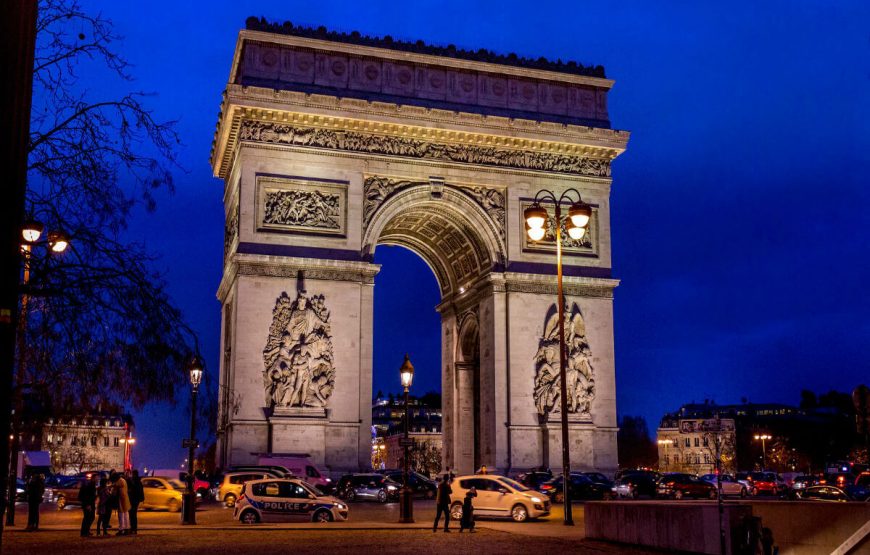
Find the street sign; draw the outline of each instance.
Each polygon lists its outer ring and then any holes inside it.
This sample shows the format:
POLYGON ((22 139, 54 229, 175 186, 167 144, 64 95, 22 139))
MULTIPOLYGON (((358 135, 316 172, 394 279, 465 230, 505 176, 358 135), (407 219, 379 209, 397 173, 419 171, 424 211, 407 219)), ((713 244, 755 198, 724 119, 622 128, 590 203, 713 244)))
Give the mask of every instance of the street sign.
POLYGON ((184 439, 183 439, 182 443, 182 447, 184 448, 188 448, 192 447, 196 449, 197 448, 199 448, 199 444, 198 440, 184 439))
POLYGON ((413 447, 415 444, 415 439, 413 438, 400 438, 399 441, 399 446, 402 447, 413 447))

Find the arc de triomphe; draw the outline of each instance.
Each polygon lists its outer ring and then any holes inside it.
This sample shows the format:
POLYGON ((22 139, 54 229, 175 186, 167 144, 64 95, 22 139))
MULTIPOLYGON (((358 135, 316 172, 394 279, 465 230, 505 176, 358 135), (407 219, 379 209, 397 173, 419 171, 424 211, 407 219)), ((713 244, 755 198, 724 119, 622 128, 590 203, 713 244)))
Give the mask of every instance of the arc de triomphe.
POLYGON ((625 149, 629 133, 610 129, 606 99, 613 82, 603 77, 603 69, 394 41, 268 23, 252 19, 239 35, 210 157, 215 175, 225 181, 225 264, 218 295, 223 308, 218 457, 221 466, 253 462, 260 453, 309 453, 315 462, 335 473, 370 469, 371 437, 373 286, 379 267, 371 262, 377 245, 400 245, 418 253, 433 270, 441 291, 442 374, 444 463, 464 473, 482 464, 508 472, 559 462, 561 450, 557 376, 558 368, 554 239, 533 244, 526 238, 522 213, 538 190, 576 188, 594 208, 589 234, 578 242, 567 237, 564 246, 572 465, 580 469, 614 470, 617 464, 612 296, 618 282, 611 277, 610 218, 611 161, 625 149))

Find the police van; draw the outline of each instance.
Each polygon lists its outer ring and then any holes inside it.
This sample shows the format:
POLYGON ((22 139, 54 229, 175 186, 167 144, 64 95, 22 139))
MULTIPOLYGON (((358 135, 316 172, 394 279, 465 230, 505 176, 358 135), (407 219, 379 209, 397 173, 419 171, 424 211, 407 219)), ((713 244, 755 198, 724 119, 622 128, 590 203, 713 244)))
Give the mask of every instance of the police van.
POLYGON ((348 506, 342 501, 330 496, 325 496, 314 487, 300 479, 267 478, 245 482, 234 509, 234 518, 245 524, 253 524, 261 522, 280 522, 298 520, 320 522, 345 521, 348 517, 348 506))

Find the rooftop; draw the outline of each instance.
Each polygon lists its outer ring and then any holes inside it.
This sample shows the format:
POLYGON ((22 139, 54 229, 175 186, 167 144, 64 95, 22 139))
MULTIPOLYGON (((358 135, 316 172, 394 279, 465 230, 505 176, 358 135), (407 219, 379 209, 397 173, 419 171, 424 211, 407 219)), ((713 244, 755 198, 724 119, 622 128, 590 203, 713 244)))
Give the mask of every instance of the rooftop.
POLYGON ((572 61, 564 62, 560 60, 553 61, 542 57, 536 59, 521 57, 514 53, 500 54, 486 49, 470 50, 461 49, 452 44, 445 46, 426 44, 422 39, 415 42, 399 40, 387 35, 383 37, 370 37, 355 31, 348 33, 329 30, 323 26, 315 28, 296 25, 289 21, 281 23, 269 21, 262 17, 250 16, 246 21, 246 29, 250 30, 345 43, 363 46, 385 48, 393 50, 482 62, 601 78, 605 78, 605 69, 602 65, 588 66, 572 61))

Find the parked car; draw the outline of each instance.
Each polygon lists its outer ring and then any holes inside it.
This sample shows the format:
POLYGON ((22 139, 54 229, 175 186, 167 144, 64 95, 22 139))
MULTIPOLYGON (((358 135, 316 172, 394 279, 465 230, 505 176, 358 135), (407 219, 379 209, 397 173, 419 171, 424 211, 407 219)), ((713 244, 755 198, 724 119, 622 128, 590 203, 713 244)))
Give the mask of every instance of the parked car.
POLYGON ((68 506, 75 506, 80 505, 79 496, 79 492, 81 485, 89 478, 72 476, 74 477, 68 477, 64 480, 59 480, 57 485, 50 489, 50 497, 56 505, 58 510, 62 510, 68 506))
POLYGON ((845 491, 838 487, 830 485, 814 485, 806 488, 802 492, 798 493, 798 498, 806 500, 810 500, 836 502, 843 502, 856 500, 845 491))
POLYGON ((16 478, 16 489, 15 502, 27 502, 26 491, 26 484, 24 480, 20 478, 16 478))
POLYGON ((258 480, 268 478, 277 478, 272 472, 266 471, 242 471, 238 472, 231 472, 225 473, 218 494, 218 500, 222 502, 228 507, 233 508, 237 500, 245 483, 252 480, 258 480))
POLYGON ((744 483, 740 482, 733 476, 729 474, 721 474, 719 479, 716 474, 707 474, 700 477, 700 479, 711 484, 718 490, 720 479, 723 496, 734 496, 745 497, 749 494, 750 490, 744 483))
POLYGON ((708 482, 691 475, 680 473, 670 473, 664 475, 658 482, 656 493, 657 497, 666 498, 682 499, 686 497, 714 499, 717 497, 717 488, 708 482))
POLYGON ((531 518, 536 518, 549 515, 551 503, 547 496, 539 493, 516 481, 500 475, 489 474, 485 475, 469 475, 456 477, 452 482, 451 507, 451 517, 457 520, 462 518, 462 503, 468 490, 472 487, 476 488, 477 497, 473 500, 475 517, 491 516, 496 517, 509 517, 516 522, 524 522, 531 518))
POLYGON ((533 471, 519 474, 515 480, 531 489, 544 492, 540 487, 545 483, 553 479, 553 475, 551 471, 547 470, 548 471, 533 471))
POLYGON ((583 472, 583 474, 588 477, 594 482, 605 485, 608 489, 612 490, 614 483, 613 481, 607 478, 604 474, 597 472, 583 472))
POLYGON ((269 455, 261 455, 258 461, 260 465, 279 465, 287 469, 295 476, 303 479, 308 483, 315 486, 320 490, 324 492, 332 490, 335 485, 331 479, 325 473, 318 469, 309 455, 305 454, 271 454, 269 455))
MULTIPOLYGON (((164 509, 170 512, 178 512, 182 506, 182 495, 186 488, 186 484, 180 480, 163 477, 148 476, 141 479, 142 486, 144 494, 144 499, 140 506, 142 510, 153 509, 164 509)), ((199 504, 203 497, 197 492, 195 503, 199 504)))
MULTIPOLYGON (((571 500, 594 500, 607 499, 611 498, 613 494, 610 487, 594 481, 590 478, 582 473, 571 473, 569 483, 569 495, 571 500)), ((564 499, 563 483, 564 484, 563 476, 559 476, 541 485, 540 491, 548 495, 551 500, 556 503, 562 503, 564 499)))
POLYGON ((245 524, 253 524, 261 522, 278 522, 296 520, 319 522, 344 521, 348 518, 349 510, 347 504, 331 496, 325 496, 315 487, 300 479, 272 478, 268 479, 249 481, 244 485, 234 509, 234 518, 245 524))
POLYGON ((773 472, 752 472, 749 476, 752 481, 755 491, 754 495, 767 495, 782 496, 786 494, 788 490, 787 486, 780 476, 773 472))
POLYGON ((798 493, 804 490, 808 487, 820 484, 821 479, 819 477, 811 475, 797 475, 793 481, 792 486, 792 492, 798 493))
POLYGON ((616 497, 636 499, 643 496, 655 497, 657 484, 659 474, 652 472, 634 472, 624 475, 615 482, 612 490, 616 497))
POLYGON ((383 503, 398 500, 401 485, 383 475, 372 473, 366 474, 351 474, 343 476, 339 481, 336 487, 336 496, 347 501, 362 500, 373 500, 383 503))
POLYGON ((228 471, 235 472, 251 471, 262 472, 269 472, 277 477, 288 478, 292 478, 297 477, 290 470, 283 466, 279 465, 235 465, 230 467, 228 471))
MULTIPOLYGON (((415 495, 428 499, 434 499, 437 492, 437 484, 432 480, 412 470, 409 474, 409 485, 415 495)), ((403 484, 403 470, 389 470, 382 473, 383 475, 401 485, 403 484)))

